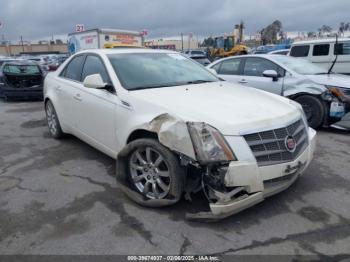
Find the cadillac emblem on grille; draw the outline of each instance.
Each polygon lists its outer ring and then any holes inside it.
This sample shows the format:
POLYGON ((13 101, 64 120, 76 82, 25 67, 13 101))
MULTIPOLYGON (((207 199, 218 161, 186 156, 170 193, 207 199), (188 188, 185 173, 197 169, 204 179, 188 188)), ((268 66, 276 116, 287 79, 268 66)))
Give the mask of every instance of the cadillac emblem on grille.
POLYGON ((294 161, 303 152, 304 152, 308 145, 308 137, 307 128, 302 119, 300 119, 284 127, 244 135, 244 137, 255 157, 259 166, 266 166, 294 161))
POLYGON ((296 143, 295 139, 291 136, 287 136, 285 139, 285 145, 287 150, 292 153, 296 150, 296 143))

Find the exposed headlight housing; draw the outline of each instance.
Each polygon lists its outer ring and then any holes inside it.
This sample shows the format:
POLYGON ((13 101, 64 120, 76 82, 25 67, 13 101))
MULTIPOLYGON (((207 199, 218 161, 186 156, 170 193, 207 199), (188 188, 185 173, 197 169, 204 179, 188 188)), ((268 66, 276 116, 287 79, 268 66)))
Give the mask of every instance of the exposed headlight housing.
POLYGON ((227 142, 223 136, 218 130, 211 126, 205 123, 201 122, 188 122, 187 124, 194 148, 196 155, 198 161, 203 164, 207 164, 215 162, 226 162, 238 160, 235 156, 227 142))
POLYGON ((330 86, 326 85, 326 86, 330 92, 332 94, 339 99, 344 102, 348 101, 350 98, 350 89, 342 87, 330 86))

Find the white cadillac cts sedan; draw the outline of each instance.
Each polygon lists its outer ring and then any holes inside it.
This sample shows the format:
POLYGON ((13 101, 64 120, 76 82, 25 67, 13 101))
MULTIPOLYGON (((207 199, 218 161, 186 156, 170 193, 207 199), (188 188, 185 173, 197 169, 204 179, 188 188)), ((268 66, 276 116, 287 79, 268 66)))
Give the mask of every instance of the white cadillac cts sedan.
POLYGON ((148 206, 159 207, 176 203, 184 193, 187 199, 191 199, 191 194, 202 190, 208 201, 209 205, 207 210, 196 213, 187 214, 189 219, 217 219, 226 217, 258 203, 266 198, 287 188, 305 171, 313 156, 316 132, 308 126, 301 105, 285 98, 251 88, 224 82, 206 69, 195 62, 176 52, 141 49, 107 49, 83 51, 71 57, 55 72, 47 75, 44 86, 45 107, 49 131, 54 138, 61 138, 67 133, 72 134, 113 158, 117 160, 117 183, 125 193, 136 202, 148 206))

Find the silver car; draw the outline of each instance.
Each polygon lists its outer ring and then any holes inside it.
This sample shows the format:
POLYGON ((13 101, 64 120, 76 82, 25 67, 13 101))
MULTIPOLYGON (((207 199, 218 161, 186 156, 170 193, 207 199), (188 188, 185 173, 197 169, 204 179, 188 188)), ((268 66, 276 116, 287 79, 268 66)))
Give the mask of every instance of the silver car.
POLYGON ((287 97, 300 103, 303 107, 308 119, 309 125, 314 128, 318 128, 322 126, 332 126, 343 129, 350 129, 350 76, 331 73, 324 69, 305 60, 281 55, 268 55, 251 55, 230 57, 216 61, 208 66, 209 69, 218 75, 223 79, 230 82, 237 83, 287 97))

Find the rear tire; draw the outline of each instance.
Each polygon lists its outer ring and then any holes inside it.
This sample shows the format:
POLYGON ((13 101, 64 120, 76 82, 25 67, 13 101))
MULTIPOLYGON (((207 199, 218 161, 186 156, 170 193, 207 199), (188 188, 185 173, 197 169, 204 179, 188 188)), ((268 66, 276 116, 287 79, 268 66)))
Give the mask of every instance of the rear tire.
POLYGON ((310 127, 316 129, 322 126, 324 122, 325 115, 326 109, 324 104, 321 100, 316 97, 309 95, 303 95, 296 98, 295 101, 301 104, 305 113, 310 127))
POLYGON ((47 122, 50 134, 52 134, 50 135, 56 139, 59 139, 63 137, 64 135, 63 131, 62 131, 58 117, 54 107, 51 101, 49 100, 48 100, 45 105, 45 109, 47 122))

